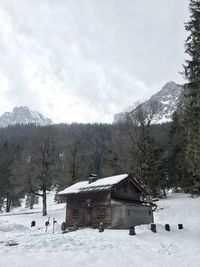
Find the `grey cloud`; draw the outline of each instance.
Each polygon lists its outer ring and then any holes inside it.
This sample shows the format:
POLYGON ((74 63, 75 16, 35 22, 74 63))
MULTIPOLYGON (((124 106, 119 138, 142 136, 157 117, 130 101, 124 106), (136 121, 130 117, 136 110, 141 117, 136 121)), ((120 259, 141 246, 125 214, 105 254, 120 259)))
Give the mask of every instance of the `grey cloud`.
POLYGON ((73 121, 74 119, 79 120, 77 115, 73 117, 73 109, 81 113, 80 120, 89 121, 111 121, 114 114, 138 100, 143 100, 159 89, 165 82, 172 80, 183 82, 182 76, 178 74, 184 59, 184 41, 186 36, 183 23, 187 20, 188 12, 188 0, 170 0, 166 1, 154 0, 128 0, 124 1, 118 0, 61 0, 57 1, 51 0, 31 0, 27 1, 21 0, 16 1, 2 0, 0 4, 0 10, 4 12, 3 22, 7 29, 0 29, 0 72, 9 79, 10 87, 5 96, 13 105, 28 105, 32 108, 36 109, 57 120, 73 121), (62 104, 57 102, 63 97, 67 98, 62 104), (66 116, 62 114, 66 107, 66 116))

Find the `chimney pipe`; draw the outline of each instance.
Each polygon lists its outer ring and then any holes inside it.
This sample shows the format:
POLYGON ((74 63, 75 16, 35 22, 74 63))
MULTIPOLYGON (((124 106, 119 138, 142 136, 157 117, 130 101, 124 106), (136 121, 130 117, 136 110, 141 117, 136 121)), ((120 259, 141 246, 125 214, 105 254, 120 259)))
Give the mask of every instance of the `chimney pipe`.
POLYGON ((95 174, 90 174, 89 179, 89 184, 93 183, 93 182, 97 181, 97 175, 95 174))

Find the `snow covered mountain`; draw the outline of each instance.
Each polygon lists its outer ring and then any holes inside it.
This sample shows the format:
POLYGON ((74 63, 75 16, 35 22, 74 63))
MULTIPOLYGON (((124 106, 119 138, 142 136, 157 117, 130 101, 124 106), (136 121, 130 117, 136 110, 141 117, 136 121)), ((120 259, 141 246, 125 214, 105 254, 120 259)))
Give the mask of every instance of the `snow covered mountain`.
POLYGON ((24 106, 20 107, 14 107, 12 112, 6 112, 1 116, 0 117, 0 127, 6 127, 10 125, 21 124, 34 124, 42 126, 48 125, 52 124, 52 120, 48 118, 44 118, 39 112, 35 111, 31 111, 28 107, 24 106))
POLYGON ((172 81, 166 84, 159 92, 155 94, 148 100, 129 112, 122 112, 115 115, 113 123, 123 122, 125 120, 126 116, 130 116, 136 112, 139 107, 140 107, 144 110, 149 114, 152 107, 153 106, 155 110, 155 112, 153 116, 152 123, 157 124, 161 123, 170 122, 172 119, 172 115, 177 108, 179 103, 180 103, 183 90, 183 87, 179 85, 172 81))

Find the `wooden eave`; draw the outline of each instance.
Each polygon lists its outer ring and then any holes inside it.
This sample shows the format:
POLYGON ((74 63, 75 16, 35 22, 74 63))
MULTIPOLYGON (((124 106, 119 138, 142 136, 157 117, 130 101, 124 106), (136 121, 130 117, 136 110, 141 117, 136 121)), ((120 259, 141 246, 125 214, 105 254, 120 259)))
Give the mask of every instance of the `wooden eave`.
POLYGON ((112 190, 116 188, 124 183, 128 180, 140 191, 138 192, 145 193, 147 195, 148 195, 147 191, 143 188, 135 178, 131 175, 130 174, 127 178, 112 186, 111 190, 112 188, 112 190))

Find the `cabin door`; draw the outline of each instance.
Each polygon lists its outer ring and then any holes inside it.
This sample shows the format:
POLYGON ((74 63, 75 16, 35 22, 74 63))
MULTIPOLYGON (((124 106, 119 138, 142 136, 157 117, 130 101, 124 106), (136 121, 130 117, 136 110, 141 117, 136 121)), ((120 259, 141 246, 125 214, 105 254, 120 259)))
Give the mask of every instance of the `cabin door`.
POLYGON ((88 226, 92 226, 92 208, 85 208, 85 225, 88 226))

